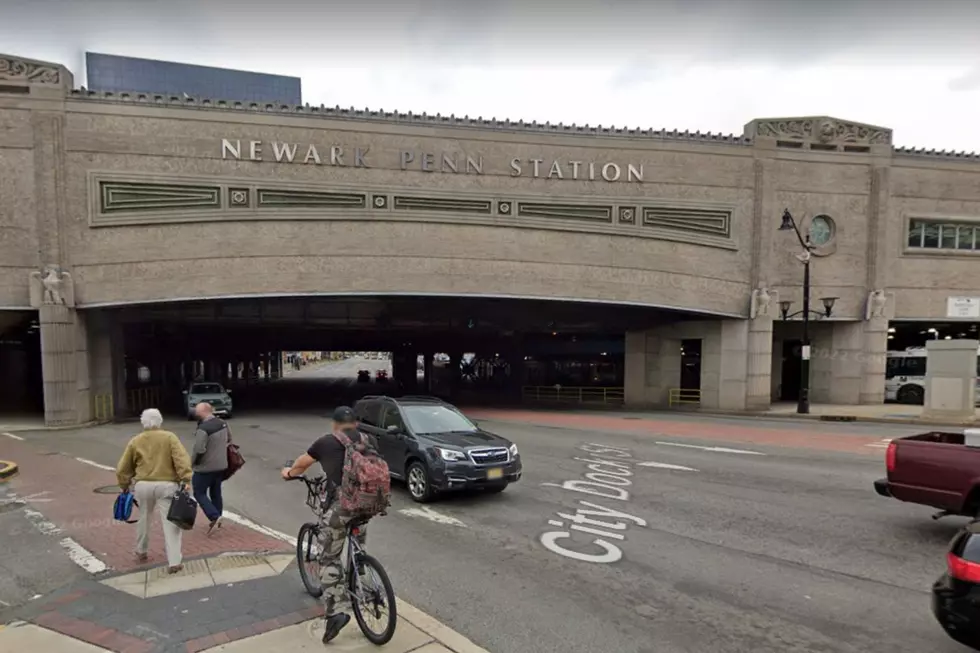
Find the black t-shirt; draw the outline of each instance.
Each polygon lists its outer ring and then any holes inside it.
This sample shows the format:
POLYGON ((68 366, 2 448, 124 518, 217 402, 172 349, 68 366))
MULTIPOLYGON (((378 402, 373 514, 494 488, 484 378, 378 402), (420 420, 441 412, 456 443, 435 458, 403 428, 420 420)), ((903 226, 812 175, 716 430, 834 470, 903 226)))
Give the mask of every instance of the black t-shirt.
MULTIPOLYGON (((345 448, 331 432, 317 439, 309 448, 307 454, 320 463, 327 478, 333 485, 339 487, 342 481, 345 448)), ((359 442, 363 434, 354 429, 345 431, 353 442, 359 442)))

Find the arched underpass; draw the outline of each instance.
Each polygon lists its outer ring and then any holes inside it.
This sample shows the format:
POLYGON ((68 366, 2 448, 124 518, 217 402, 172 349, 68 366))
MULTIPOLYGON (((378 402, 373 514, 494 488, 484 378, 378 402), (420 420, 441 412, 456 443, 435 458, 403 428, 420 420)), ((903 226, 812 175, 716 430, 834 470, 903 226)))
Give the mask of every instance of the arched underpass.
POLYGON ((156 403, 172 413, 185 410, 182 392, 193 379, 223 382, 233 389, 235 413, 253 410, 323 411, 366 394, 435 394, 464 405, 487 403, 520 403, 536 392, 527 389, 563 386, 566 395, 586 386, 595 400, 623 401, 624 333, 697 317, 691 314, 648 307, 557 301, 467 297, 350 296, 231 299, 129 306, 102 310, 110 323, 119 324, 125 352, 125 397, 116 392, 116 416, 156 403), (389 361, 355 361, 291 374, 283 370, 281 351, 392 352, 389 361), (390 380, 386 383, 355 383, 357 367, 370 370, 389 368, 390 380), (424 360, 424 373, 419 375, 419 360, 424 360))

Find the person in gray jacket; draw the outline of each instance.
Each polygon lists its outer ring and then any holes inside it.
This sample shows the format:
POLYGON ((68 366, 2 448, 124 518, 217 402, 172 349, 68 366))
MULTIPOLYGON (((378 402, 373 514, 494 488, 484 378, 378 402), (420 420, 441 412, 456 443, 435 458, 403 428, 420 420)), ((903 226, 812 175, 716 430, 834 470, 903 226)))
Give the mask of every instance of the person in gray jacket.
POLYGON ((212 406, 207 403, 200 403, 195 408, 195 413, 199 420, 192 452, 192 460, 193 470, 192 485, 194 497, 210 522, 207 535, 211 536, 221 525, 223 508, 222 487, 225 472, 228 468, 227 447, 230 441, 230 431, 226 423, 214 415, 212 406))

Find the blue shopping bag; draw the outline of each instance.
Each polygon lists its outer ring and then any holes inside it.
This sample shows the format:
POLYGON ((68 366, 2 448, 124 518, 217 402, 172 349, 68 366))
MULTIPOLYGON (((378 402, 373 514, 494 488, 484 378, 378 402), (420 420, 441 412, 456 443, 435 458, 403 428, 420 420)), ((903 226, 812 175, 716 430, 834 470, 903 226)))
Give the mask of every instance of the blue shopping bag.
POLYGON ((138 520, 131 518, 134 506, 139 507, 132 493, 128 492, 121 492, 117 497, 114 503, 113 514, 113 518, 118 521, 122 521, 126 523, 134 523, 138 520))

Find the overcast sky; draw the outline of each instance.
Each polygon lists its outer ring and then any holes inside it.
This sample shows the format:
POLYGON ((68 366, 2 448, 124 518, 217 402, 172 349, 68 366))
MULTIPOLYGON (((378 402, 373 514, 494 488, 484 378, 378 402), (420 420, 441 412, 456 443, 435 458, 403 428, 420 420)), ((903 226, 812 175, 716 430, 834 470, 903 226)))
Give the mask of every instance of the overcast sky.
POLYGON ((0 0, 0 52, 65 63, 75 74, 77 85, 84 85, 83 51, 91 51, 301 76, 305 101, 310 104, 560 122, 737 133, 752 118, 826 115, 893 128, 897 145, 980 152, 980 0, 402 0, 337 2, 325 0, 0 0))

